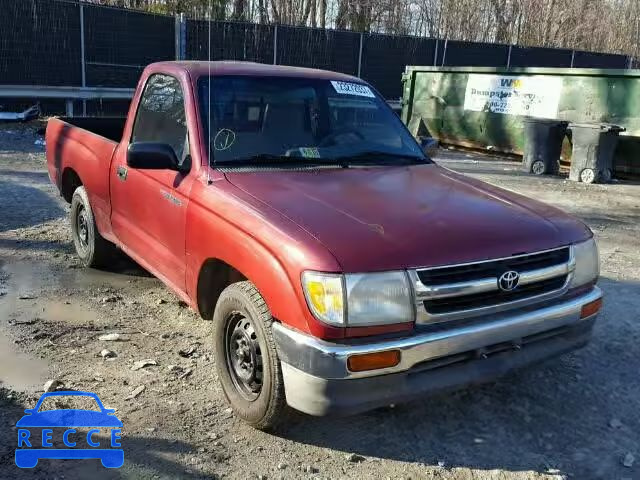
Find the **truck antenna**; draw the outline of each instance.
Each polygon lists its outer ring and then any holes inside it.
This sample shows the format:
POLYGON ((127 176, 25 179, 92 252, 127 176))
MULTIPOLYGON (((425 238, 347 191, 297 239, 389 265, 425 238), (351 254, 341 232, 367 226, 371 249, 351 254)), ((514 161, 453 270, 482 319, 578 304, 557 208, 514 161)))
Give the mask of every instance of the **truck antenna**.
POLYGON ((211 33, 212 11, 212 0, 209 0, 208 31, 208 99, 207 97, 208 109, 207 134, 208 155, 207 158, 207 186, 212 183, 210 176, 212 159, 211 142, 211 130, 212 126, 211 109, 211 67, 211 33))

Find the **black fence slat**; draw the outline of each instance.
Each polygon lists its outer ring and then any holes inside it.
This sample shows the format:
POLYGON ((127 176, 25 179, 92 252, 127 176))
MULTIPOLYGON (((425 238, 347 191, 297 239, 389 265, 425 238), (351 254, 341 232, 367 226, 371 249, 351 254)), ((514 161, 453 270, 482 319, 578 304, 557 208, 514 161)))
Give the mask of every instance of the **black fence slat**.
POLYGON ((0 0, 0 84, 67 86, 80 85, 82 78, 81 68, 80 23, 79 7, 77 3, 59 2, 48 0, 0 0))
POLYGON ((578 68, 591 68, 614 69, 623 69, 628 67, 628 57, 623 55, 592 52, 575 50, 573 67, 578 68))
MULTIPOLYGON (((402 91, 401 77, 407 65, 433 65, 436 43, 435 39, 406 36, 395 36, 379 34, 365 34, 363 38, 361 77, 369 82, 387 99, 397 99, 401 97, 402 91)), ((441 46, 444 42, 439 42, 441 46)))
POLYGON ((354 75, 358 74, 358 61, 360 42, 360 34, 352 32, 320 29, 314 28, 283 26, 278 26, 277 56, 276 60, 277 64, 331 70, 354 75))
POLYGON ((175 59, 175 18, 166 16, 154 15, 131 10, 125 10, 85 4, 84 9, 85 29, 85 55, 87 86, 134 87, 145 66, 156 61, 171 60, 175 59))
POLYGON ((444 49, 445 42, 442 42, 442 48, 438 52, 437 66, 473 66, 502 67, 506 65, 508 57, 509 47, 508 45, 471 42, 448 40, 444 49))
POLYGON ((511 67, 560 67, 567 68, 571 67, 572 51, 567 49, 546 48, 538 47, 529 47, 513 46, 511 51, 510 64, 511 67))
POLYGON ((272 26, 238 22, 212 22, 197 20, 188 20, 186 26, 187 31, 186 48, 187 59, 196 60, 231 60, 252 61, 262 63, 273 63, 274 27, 272 26))

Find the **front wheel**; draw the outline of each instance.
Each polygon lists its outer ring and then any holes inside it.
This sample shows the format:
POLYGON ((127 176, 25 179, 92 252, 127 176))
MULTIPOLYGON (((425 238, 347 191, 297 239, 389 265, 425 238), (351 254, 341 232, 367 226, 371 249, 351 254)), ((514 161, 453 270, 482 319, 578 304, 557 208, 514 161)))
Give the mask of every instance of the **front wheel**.
POLYGON ((225 396, 238 417, 254 427, 263 430, 274 428, 283 418, 287 411, 281 368, 271 330, 273 319, 264 300, 254 285, 249 280, 230 285, 223 291, 217 303, 214 314, 214 335, 216 367, 225 396))

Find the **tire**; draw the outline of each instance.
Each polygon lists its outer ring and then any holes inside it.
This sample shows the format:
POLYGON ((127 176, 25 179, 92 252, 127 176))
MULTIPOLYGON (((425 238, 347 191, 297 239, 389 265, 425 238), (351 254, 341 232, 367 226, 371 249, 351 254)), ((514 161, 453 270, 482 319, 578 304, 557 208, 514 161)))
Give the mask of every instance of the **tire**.
POLYGON ((532 165, 531 168, 531 172, 536 175, 542 175, 547 173, 547 167, 544 162, 540 160, 536 160, 532 165))
POLYGON ((113 258, 116 251, 115 246, 103 238, 98 231, 86 191, 82 185, 73 192, 70 213, 70 220, 73 240, 76 252, 84 267, 103 267, 108 265, 113 258))
POLYGON ((214 343, 216 367, 225 397, 237 416, 255 428, 262 430, 270 430, 277 426, 288 414, 280 362, 278 358, 271 329, 273 318, 262 296, 251 282, 243 281, 228 286, 219 297, 214 313, 214 343))
POLYGON ((597 183, 599 179, 597 171, 593 169, 589 168, 584 168, 580 173, 580 181, 583 183, 590 184, 597 183))

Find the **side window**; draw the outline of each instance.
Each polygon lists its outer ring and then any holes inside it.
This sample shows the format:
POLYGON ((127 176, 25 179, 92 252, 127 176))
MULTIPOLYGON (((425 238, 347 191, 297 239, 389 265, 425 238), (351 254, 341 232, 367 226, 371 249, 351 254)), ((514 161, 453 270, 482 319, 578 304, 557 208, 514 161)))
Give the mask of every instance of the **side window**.
POLYGON ((160 74, 155 74, 149 78, 143 92, 138 108, 132 134, 131 142, 160 142, 169 144, 173 148, 180 163, 183 164, 190 161, 183 91, 178 80, 172 76, 160 74))

